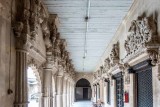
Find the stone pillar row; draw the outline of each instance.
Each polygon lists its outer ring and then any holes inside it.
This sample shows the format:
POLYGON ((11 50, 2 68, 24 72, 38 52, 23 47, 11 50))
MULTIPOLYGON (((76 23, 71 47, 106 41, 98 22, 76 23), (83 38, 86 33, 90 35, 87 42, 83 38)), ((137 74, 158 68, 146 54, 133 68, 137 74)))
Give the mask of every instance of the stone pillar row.
POLYGON ((74 87, 73 82, 71 82, 70 78, 66 77, 64 76, 66 75, 61 76, 57 75, 56 78, 56 99, 55 104, 56 102, 56 107, 72 107, 72 105, 74 101, 74 96, 73 98, 74 94, 74 87))
MULTIPOLYGON (((52 69, 47 66, 44 69, 44 74, 43 72, 44 77, 43 79, 42 96, 42 102, 41 102, 42 107, 72 107, 73 102, 74 90, 73 84, 70 80, 65 78, 62 76, 56 76, 56 96, 54 96, 52 91, 51 91, 53 87, 52 84, 52 78, 53 74, 52 73, 52 69), (54 100, 56 101, 53 101, 54 100)), ((16 55, 16 62, 17 60, 16 67, 16 88, 15 93, 16 95, 15 100, 14 107, 28 107, 28 96, 27 79, 27 51, 21 50, 17 50, 16 55)))
MULTIPOLYGON (((53 88, 52 83, 53 69, 51 68, 46 64, 47 66, 44 67, 44 71, 43 75, 44 75, 43 81, 42 92, 42 101, 41 103, 42 107, 72 107, 73 102, 74 90, 74 86, 72 81, 71 83, 71 80, 66 78, 62 76, 57 75, 56 78, 56 96, 53 95, 52 88, 53 88)), ((15 96, 16 94, 15 100, 14 107, 28 107, 28 96, 27 79, 27 51, 21 50, 18 49, 16 52, 16 78, 16 85, 15 96)))

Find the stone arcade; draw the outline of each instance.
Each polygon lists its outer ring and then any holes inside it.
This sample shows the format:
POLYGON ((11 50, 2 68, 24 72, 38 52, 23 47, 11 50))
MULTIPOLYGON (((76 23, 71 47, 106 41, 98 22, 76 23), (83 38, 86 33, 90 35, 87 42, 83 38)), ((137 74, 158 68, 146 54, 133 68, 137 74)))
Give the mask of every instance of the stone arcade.
POLYGON ((125 0, 121 1, 117 0, 112 1, 98 0, 84 0, 80 1, 60 0, 0 0, 0 85, 0 107, 91 107, 95 105, 100 105, 103 107, 160 107, 160 0, 125 0))

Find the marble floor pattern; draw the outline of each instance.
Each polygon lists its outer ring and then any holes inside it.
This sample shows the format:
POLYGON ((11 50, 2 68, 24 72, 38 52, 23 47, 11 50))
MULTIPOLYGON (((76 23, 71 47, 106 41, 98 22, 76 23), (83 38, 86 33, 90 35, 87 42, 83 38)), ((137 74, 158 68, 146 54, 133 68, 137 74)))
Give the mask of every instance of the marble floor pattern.
POLYGON ((90 101, 78 101, 80 102, 75 102, 73 105, 73 107, 93 107, 92 104, 92 102, 90 101))

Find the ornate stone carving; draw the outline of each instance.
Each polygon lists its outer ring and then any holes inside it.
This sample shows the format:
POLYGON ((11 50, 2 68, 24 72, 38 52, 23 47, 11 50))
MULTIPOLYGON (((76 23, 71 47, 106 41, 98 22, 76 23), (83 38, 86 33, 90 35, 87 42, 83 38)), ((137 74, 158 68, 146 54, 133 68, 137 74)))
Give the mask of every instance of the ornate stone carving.
POLYGON ((32 45, 30 41, 29 43, 30 39, 30 32, 29 27, 30 27, 28 22, 30 13, 29 12, 28 10, 24 9, 23 14, 22 12, 22 17, 21 17, 22 19, 16 22, 13 27, 14 32, 16 39, 16 48, 19 49, 27 50, 30 49, 31 45, 32 45))
POLYGON ((102 74, 106 73, 104 66, 102 66, 104 65, 100 66, 101 75, 102 74))
POLYGON ((151 64, 154 65, 156 65, 158 62, 158 56, 159 58, 158 53, 159 50, 157 49, 147 49, 147 51, 151 60, 151 64))
POLYGON ((61 54, 60 49, 60 45, 61 39, 60 38, 60 34, 59 32, 56 36, 56 39, 54 45, 54 57, 57 59, 61 58, 60 57, 60 52, 61 54))
POLYGON ((39 17, 38 22, 41 24, 48 16, 47 12, 44 5, 44 3, 43 5, 40 1, 39 9, 37 10, 39 10, 38 15, 38 19, 39 17))
POLYGON ((127 40, 125 40, 125 42, 124 46, 126 50, 127 54, 126 57, 134 57, 136 54, 141 53, 145 51, 147 51, 151 60, 152 60, 152 64, 155 65, 157 63, 158 57, 159 41, 157 33, 157 29, 156 25, 157 26, 155 21, 154 21, 152 17, 146 17, 140 18, 140 16, 137 20, 133 20, 131 23, 131 26, 129 30, 129 35, 127 36, 127 40))
POLYGON ((66 72, 69 72, 71 63, 71 61, 73 60, 69 59, 69 57, 68 57, 66 65, 66 72))
POLYGON ((52 14, 49 19, 49 28, 50 28, 51 40, 52 41, 53 48, 55 45, 56 38, 58 33, 58 29, 57 29, 57 26, 56 26, 55 21, 54 21, 55 20, 55 17, 53 17, 52 14), (54 20, 53 19, 54 19, 54 20))
POLYGON ((22 22, 17 22, 16 24, 15 22, 14 31, 16 37, 20 37, 24 26, 22 22))
POLYGON ((30 27, 31 35, 31 39, 35 40, 37 35, 38 35, 37 29, 38 30, 39 19, 40 5, 40 3, 41 5, 40 0, 31 0, 30 3, 31 1, 31 6, 30 10, 31 14, 30 19, 30 27))
POLYGON ((118 59, 119 59, 119 44, 118 41, 115 45, 114 43, 113 45, 110 56, 111 60, 118 59))
POLYGON ((110 68, 110 59, 108 58, 106 58, 104 62, 104 67, 105 71, 108 71, 110 68))
POLYGON ((61 39, 60 47, 61 55, 61 59, 64 59, 65 55, 66 42, 65 39, 61 39))
POLYGON ((46 48, 46 51, 49 52, 50 51, 51 53, 52 49, 52 46, 50 38, 50 33, 48 28, 47 23, 46 21, 42 22, 44 23, 43 26, 43 36, 46 48))
POLYGON ((113 44, 113 45, 110 56, 111 66, 113 66, 118 63, 119 63, 119 42, 115 43, 117 44, 113 44))
POLYGON ((98 70, 97 71, 97 76, 100 77, 101 77, 102 73, 100 69, 98 70))

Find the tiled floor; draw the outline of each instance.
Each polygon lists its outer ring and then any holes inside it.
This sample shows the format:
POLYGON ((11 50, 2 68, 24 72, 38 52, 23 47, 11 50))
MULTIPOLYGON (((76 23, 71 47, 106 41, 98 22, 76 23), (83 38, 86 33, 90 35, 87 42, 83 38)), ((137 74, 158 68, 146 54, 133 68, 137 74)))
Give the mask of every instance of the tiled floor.
POLYGON ((90 101, 78 101, 80 102, 75 102, 73 105, 73 107, 93 107, 92 104, 92 102, 90 101))

